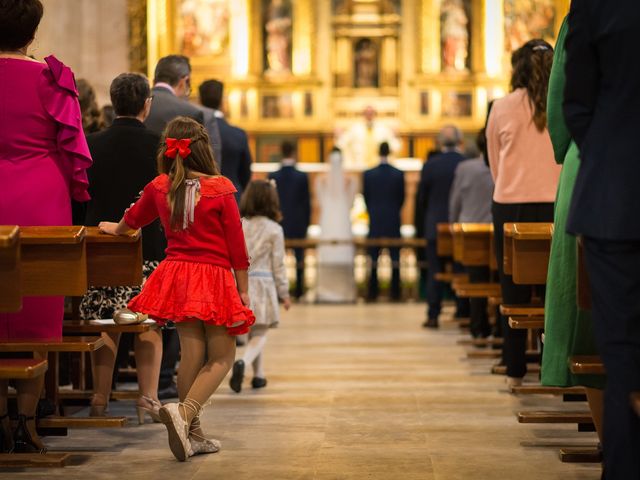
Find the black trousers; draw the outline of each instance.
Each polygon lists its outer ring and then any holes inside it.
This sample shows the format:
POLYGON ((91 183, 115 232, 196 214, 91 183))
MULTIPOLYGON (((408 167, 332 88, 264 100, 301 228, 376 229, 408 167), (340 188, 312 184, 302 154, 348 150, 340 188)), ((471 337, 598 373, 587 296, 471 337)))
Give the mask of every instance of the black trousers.
MULTIPOLYGON (((504 236, 503 227, 504 223, 519 222, 553 222, 553 203, 538 203, 504 204, 493 202, 492 208, 494 227, 496 254, 499 276, 502 292, 502 299, 504 304, 526 304, 531 303, 534 292, 544 298, 544 286, 537 286, 537 293, 532 286, 514 284, 511 275, 505 275, 503 268, 503 246, 504 236)), ((521 378, 526 374, 526 350, 527 330, 511 329, 508 324, 508 318, 501 315, 502 332, 504 340, 502 355, 502 359, 507 369, 507 376, 521 378)))
POLYGON ((159 389, 162 390, 167 388, 172 384, 180 351, 179 337, 177 331, 174 327, 165 327, 162 336, 163 348, 159 384, 159 389))
MULTIPOLYGON (((394 300, 399 300, 401 296, 400 267, 400 248, 390 248, 389 251, 392 263, 391 294, 391 298, 394 300)), ((377 263, 381 247, 373 247, 368 249, 368 254, 371 260, 371 270, 369 278, 368 295, 369 299, 374 300, 378 297, 379 291, 379 285, 377 271, 377 263)))
POLYGON ((591 286, 593 319, 597 345, 607 373, 606 385, 604 395, 603 443, 604 453, 604 479, 640 479, 640 420, 630 407, 629 397, 631 392, 640 392, 640 241, 607 241, 584 238, 585 260, 591 286))
MULTIPOLYGON (((488 307, 488 302, 487 298, 469 298, 470 308, 470 325, 471 335, 475 338, 483 338, 488 337, 491 333, 491 328, 489 324, 488 307)), ((490 281, 490 272, 489 267, 478 266, 466 267, 471 283, 484 283, 490 281)))
POLYGON ((428 318, 437 320, 441 311, 441 306, 444 289, 444 284, 435 279, 435 275, 442 272, 444 266, 437 254, 437 247, 435 239, 427 239, 426 256, 428 264, 426 289, 428 306, 427 311, 428 318))
POLYGON ((302 248, 294 248, 294 254, 296 261, 296 284, 294 292, 294 296, 298 298, 302 297, 304 293, 304 272, 305 250, 302 248))

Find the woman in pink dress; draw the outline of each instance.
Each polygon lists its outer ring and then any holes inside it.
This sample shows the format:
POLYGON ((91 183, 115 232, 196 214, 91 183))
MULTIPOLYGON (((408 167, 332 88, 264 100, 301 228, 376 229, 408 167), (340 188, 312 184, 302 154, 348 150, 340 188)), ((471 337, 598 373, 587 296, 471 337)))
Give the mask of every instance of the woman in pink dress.
MULTIPOLYGON (((32 41, 43 13, 41 0, 3 0, 0 7, 0 225, 71 225, 71 200, 88 201, 86 169, 91 165, 91 159, 82 128, 80 109, 72 71, 52 56, 46 58, 44 64, 27 57, 27 48, 32 41)), ((16 314, 0 314, 0 342, 18 338, 43 339, 56 339, 62 337, 63 297, 23 298, 23 310, 16 314)), ((43 451, 43 446, 35 432, 34 416, 43 385, 43 378, 16 381, 18 396, 18 426, 12 437, 7 416, 7 381, 0 381, 0 446, 4 451, 15 446, 15 451, 43 451)))

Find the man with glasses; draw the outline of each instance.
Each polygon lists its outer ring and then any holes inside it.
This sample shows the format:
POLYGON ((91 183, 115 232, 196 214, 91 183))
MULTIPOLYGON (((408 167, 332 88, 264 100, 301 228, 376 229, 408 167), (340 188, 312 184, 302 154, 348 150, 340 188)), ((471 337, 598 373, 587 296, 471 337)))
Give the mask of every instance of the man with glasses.
POLYGON ((155 67, 154 84, 152 91, 153 100, 150 113, 145 123, 148 128, 157 134, 161 135, 168 122, 179 116, 184 116, 192 118, 204 125, 204 114, 202 110, 188 101, 191 90, 191 66, 188 58, 181 55, 170 55, 160 59, 155 67))

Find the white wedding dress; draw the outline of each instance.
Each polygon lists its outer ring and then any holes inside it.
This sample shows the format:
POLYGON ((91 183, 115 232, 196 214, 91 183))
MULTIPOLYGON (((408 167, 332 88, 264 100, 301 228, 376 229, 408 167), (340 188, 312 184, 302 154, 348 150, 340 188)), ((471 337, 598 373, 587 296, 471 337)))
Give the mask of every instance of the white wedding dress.
POLYGON ((357 188, 355 181, 346 177, 342 165, 342 155, 338 152, 333 152, 330 156, 330 170, 328 174, 317 179, 316 190, 321 211, 320 216, 321 240, 339 241, 336 245, 326 244, 320 244, 317 251, 318 259, 316 301, 332 303, 351 302, 356 301, 356 290, 354 272, 354 262, 355 250, 352 242, 352 234, 350 214, 357 188))

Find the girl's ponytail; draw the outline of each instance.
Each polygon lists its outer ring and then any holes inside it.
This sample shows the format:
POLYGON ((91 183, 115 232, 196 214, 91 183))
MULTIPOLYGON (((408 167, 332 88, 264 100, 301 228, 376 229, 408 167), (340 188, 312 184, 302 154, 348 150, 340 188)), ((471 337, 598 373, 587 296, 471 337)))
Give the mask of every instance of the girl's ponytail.
MULTIPOLYGON (((211 149, 209 137, 204 127, 194 120, 186 117, 178 117, 167 125, 162 138, 158 154, 158 169, 160 174, 168 174, 170 181, 170 187, 168 195, 168 202, 170 209, 170 226, 172 230, 178 231, 186 229, 188 225, 185 225, 185 211, 187 207, 187 182, 191 171, 211 176, 220 174, 211 149)), ((195 206, 195 199, 191 198, 192 204, 190 208, 195 206)))

